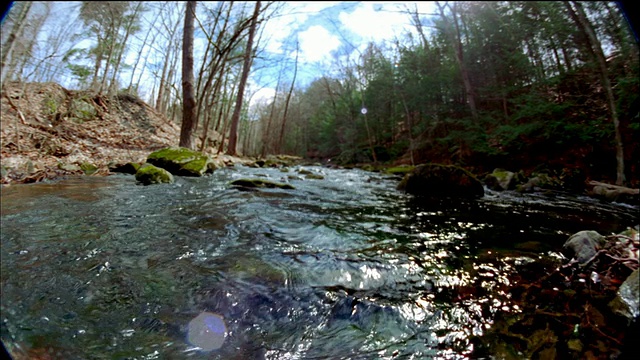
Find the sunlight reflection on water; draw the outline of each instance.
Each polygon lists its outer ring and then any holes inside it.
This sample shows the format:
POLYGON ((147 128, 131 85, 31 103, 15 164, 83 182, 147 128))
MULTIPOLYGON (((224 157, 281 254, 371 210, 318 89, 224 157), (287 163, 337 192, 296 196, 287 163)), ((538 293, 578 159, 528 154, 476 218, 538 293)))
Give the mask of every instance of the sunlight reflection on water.
POLYGON ((72 353, 65 358, 96 358, 116 351, 128 358, 180 358, 186 355, 194 359, 256 358, 275 359, 330 358, 341 359, 400 358, 465 359, 474 349, 470 337, 483 335, 499 312, 518 313, 510 298, 511 275, 542 258, 559 261, 557 241, 584 223, 552 222, 548 219, 564 219, 551 205, 543 210, 504 205, 496 194, 475 204, 423 204, 395 190, 396 181, 363 171, 310 168, 326 175, 324 180, 289 180, 297 189, 288 191, 273 189, 242 193, 226 185, 230 180, 245 177, 282 178, 281 170, 240 168, 219 170, 203 179, 178 179, 176 184, 141 188, 129 177, 92 178, 59 184, 18 187, 2 194, 2 338, 6 343, 72 353))

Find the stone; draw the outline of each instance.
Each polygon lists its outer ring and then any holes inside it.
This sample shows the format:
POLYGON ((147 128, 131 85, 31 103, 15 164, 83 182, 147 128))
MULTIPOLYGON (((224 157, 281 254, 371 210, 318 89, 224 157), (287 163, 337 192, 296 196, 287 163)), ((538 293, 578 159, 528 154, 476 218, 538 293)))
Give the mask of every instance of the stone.
POLYGON ((211 159, 207 156, 201 153, 186 148, 178 147, 169 147, 151 153, 147 158, 147 163, 151 164, 169 171, 171 174, 181 176, 192 176, 197 177, 201 176, 207 172, 211 172, 215 168, 210 166, 211 159))
POLYGON ((481 182, 470 172, 462 168, 452 165, 430 164, 417 165, 414 170, 405 175, 397 188, 402 191, 421 197, 433 197, 478 198, 484 196, 484 188, 481 182))
POLYGON ((609 304, 609 305, 613 312, 627 318, 627 319, 636 321, 640 315, 640 280, 639 269, 635 269, 627 278, 619 288, 615 298, 609 304))
POLYGON ((173 183, 174 181, 173 175, 168 171, 166 170, 147 163, 142 165, 138 170, 135 175, 136 180, 145 185, 157 184, 162 183, 173 183))
POLYGON ((495 169, 492 173, 487 175, 485 178, 485 183, 490 189, 498 191, 510 190, 515 188, 514 181, 515 173, 502 169, 495 169))
POLYGON ((291 189, 295 189, 295 187, 291 185, 286 183, 282 183, 268 180, 258 179, 238 179, 231 182, 231 185, 244 188, 272 188, 291 189))
POLYGON ((582 265, 584 265, 595 256, 597 252, 606 242, 605 237, 595 231, 588 230, 586 231, 581 231, 570 236, 563 246, 563 252, 570 258, 574 258, 582 265))
POLYGON ((135 175, 138 170, 141 166, 141 164, 133 162, 129 162, 125 164, 116 164, 108 168, 112 172, 131 174, 135 175))
POLYGON ((86 174, 84 175, 91 175, 97 172, 98 171, 98 167, 93 164, 87 162, 83 162, 80 166, 81 170, 86 174))

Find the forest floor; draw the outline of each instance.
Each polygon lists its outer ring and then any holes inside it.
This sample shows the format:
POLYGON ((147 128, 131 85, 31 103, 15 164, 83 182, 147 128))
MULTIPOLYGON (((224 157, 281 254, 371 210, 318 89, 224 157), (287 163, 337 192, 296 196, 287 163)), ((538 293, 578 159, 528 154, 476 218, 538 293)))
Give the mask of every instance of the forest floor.
MULTIPOLYGON (((3 85, 1 96, 0 130, 2 169, 2 184, 35 182, 67 175, 84 173, 79 167, 86 162, 99 168, 93 175, 108 175, 110 166, 132 162, 143 163, 152 151, 179 144, 180 128, 137 97, 123 94, 110 97, 89 92, 68 90, 55 83, 26 83, 10 82, 3 85)), ((234 163, 246 163, 249 159, 208 153, 219 166, 234 163)))

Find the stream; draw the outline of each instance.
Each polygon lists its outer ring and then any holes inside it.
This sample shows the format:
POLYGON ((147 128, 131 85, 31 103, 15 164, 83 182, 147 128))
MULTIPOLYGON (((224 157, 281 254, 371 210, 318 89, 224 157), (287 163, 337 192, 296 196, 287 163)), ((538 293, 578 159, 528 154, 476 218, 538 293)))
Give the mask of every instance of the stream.
POLYGON ((216 170, 212 175, 200 178, 177 177, 174 184, 139 186, 132 175, 73 177, 52 182, 2 187, 1 199, 1 338, 7 349, 18 358, 81 359, 464 359, 474 350, 474 339, 491 327, 496 314, 522 311, 510 301, 511 275, 534 268, 540 275, 562 262, 561 247, 569 236, 581 230, 594 230, 605 236, 638 224, 638 207, 561 194, 490 192, 479 200, 445 200, 427 203, 396 190, 398 178, 378 173, 316 166, 292 167, 286 173, 280 169, 237 166, 216 170), (229 185, 234 179, 255 177, 288 182, 296 189, 239 189, 229 185), (307 179, 296 171, 303 168, 325 178, 307 179))

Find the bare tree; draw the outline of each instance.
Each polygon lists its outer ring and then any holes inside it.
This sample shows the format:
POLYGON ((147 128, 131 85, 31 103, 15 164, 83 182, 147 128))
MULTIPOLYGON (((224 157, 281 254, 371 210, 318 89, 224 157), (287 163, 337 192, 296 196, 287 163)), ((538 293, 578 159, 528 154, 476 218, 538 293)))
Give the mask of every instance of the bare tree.
MULTIPOLYGON (((160 83, 158 88, 157 99, 155 105, 155 110, 165 114, 167 102, 167 98, 166 94, 170 89, 169 85, 171 82, 168 75, 171 71, 169 70, 172 60, 172 55, 174 60, 175 60, 178 55, 169 49, 174 49, 175 35, 177 34, 180 21, 177 20, 173 23, 167 24, 165 17, 164 12, 160 12, 163 19, 162 24, 168 36, 167 43, 167 49, 159 50, 164 56, 162 72, 160 78, 160 83)), ((169 21, 171 21, 171 17, 169 15, 169 21)))
POLYGON ((196 105, 193 82, 194 84, 193 65, 194 61, 193 56, 194 21, 197 1, 188 1, 186 6, 184 27, 183 40, 182 65, 183 112, 182 123, 181 129, 179 146, 192 149, 192 134, 197 123, 196 112, 196 105))
POLYGON ((144 10, 143 7, 143 2, 139 1, 136 6, 132 14, 126 16, 125 18, 126 22, 124 40, 123 38, 122 43, 115 58, 115 65, 109 87, 109 92, 113 93, 118 90, 116 89, 117 82, 117 78, 118 74, 126 48, 127 41, 131 34, 137 32, 138 28, 139 28, 138 24, 139 16, 140 12, 144 10))
POLYGON ((247 44, 245 54, 242 72, 238 90, 238 94, 233 114, 231 120, 231 127, 229 137, 229 142, 227 152, 228 155, 236 155, 236 149, 238 126, 241 110, 242 110, 244 90, 249 73, 252 61, 253 43, 254 38, 257 26, 257 21, 260 11, 261 1, 257 1, 254 10, 249 31, 249 35, 247 44))
POLYGON ((294 67, 294 72, 293 77, 289 91, 286 98, 283 117, 277 146, 276 153, 280 153, 282 148, 284 134, 287 121, 287 117, 292 93, 294 88, 295 83, 298 69, 298 65, 299 45, 300 44, 296 43, 296 55, 294 67))

